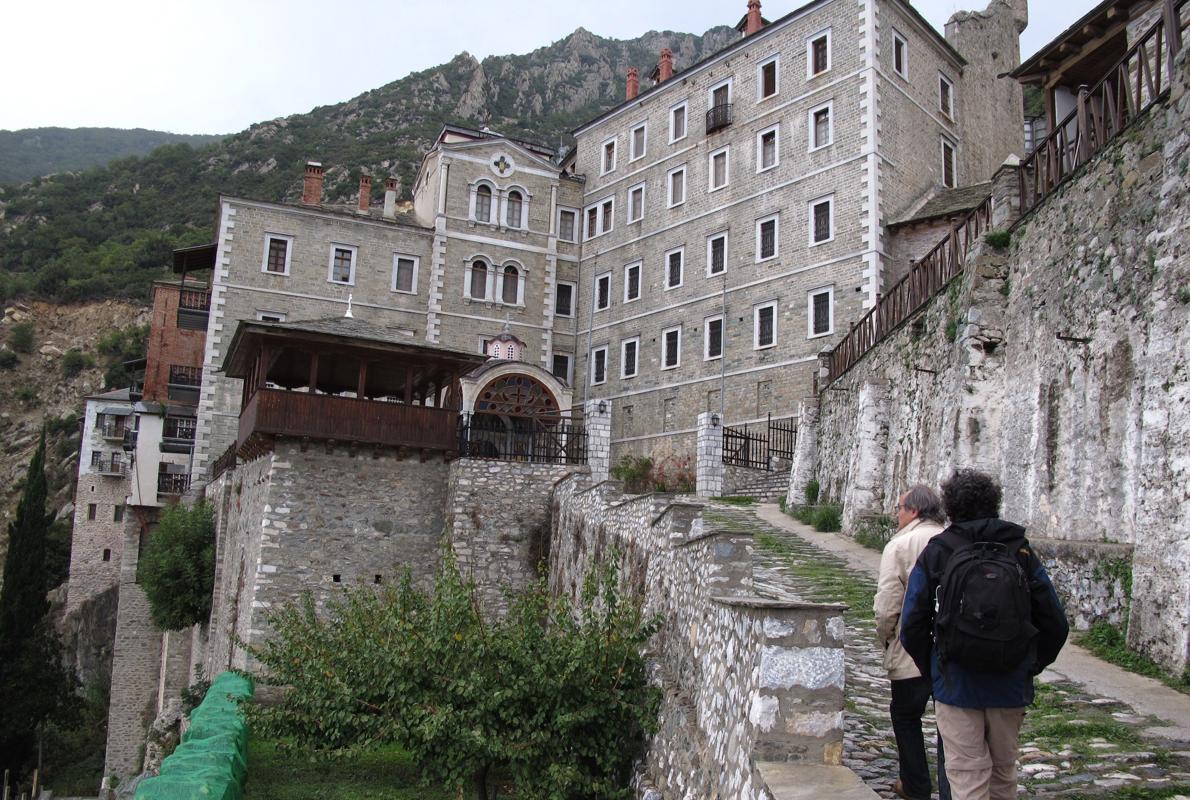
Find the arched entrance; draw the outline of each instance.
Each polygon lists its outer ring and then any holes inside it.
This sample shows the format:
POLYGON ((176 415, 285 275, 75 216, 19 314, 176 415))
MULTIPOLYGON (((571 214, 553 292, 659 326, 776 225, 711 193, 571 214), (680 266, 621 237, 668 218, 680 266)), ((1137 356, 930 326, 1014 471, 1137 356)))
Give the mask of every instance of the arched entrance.
POLYGON ((561 418, 557 397, 541 381, 522 373, 510 373, 491 379, 477 394, 474 409, 469 421, 468 454, 477 457, 532 461, 545 460, 556 454, 563 444, 558 435, 561 418))

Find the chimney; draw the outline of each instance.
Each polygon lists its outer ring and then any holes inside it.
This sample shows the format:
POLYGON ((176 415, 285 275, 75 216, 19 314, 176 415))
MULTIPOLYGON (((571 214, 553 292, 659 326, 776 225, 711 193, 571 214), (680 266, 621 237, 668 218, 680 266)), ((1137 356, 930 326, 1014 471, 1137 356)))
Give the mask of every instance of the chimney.
POLYGON ((302 203, 308 205, 315 205, 321 203, 323 183, 323 169, 320 162, 308 161, 305 168, 302 199, 302 203))
POLYGON ((385 185, 385 194, 384 201, 383 216, 388 219, 395 219, 396 210, 397 182, 396 178, 387 178, 385 185))
POLYGON ((748 36, 760 31, 763 26, 761 11, 761 4, 760 0, 748 0, 744 36, 748 36))
POLYGON ((639 75, 637 67, 630 67, 627 72, 626 93, 626 99, 629 100, 636 98, 639 93, 639 75))
POLYGON ((361 174, 359 188, 358 211, 361 213, 367 213, 370 205, 371 187, 372 179, 370 175, 365 174, 361 174))
POLYGON ((662 49, 660 53, 659 72, 659 83, 663 83, 673 77, 672 50, 667 47, 662 49))

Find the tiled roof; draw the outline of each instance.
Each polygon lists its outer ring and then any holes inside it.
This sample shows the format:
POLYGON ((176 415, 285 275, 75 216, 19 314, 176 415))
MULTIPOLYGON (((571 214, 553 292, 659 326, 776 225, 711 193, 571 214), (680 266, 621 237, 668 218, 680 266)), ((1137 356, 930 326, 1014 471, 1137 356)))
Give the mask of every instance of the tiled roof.
POLYGON ((992 188, 991 181, 953 189, 945 190, 937 194, 929 200, 919 209, 906 218, 889 223, 889 228, 962 213, 974 209, 990 196, 992 188))

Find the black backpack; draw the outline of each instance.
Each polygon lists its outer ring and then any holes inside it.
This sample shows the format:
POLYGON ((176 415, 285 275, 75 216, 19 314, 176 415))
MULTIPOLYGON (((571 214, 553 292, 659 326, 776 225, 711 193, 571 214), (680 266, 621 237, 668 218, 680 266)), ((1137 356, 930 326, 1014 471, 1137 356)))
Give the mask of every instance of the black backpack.
POLYGON ((972 542, 952 531, 940 534, 941 541, 952 550, 936 594, 935 643, 941 665, 955 663, 970 671, 989 672, 1011 672, 1032 658, 1034 640, 1038 632, 1032 621, 1029 579, 1017 553, 1028 544, 1023 538, 1007 543, 984 541, 972 542))

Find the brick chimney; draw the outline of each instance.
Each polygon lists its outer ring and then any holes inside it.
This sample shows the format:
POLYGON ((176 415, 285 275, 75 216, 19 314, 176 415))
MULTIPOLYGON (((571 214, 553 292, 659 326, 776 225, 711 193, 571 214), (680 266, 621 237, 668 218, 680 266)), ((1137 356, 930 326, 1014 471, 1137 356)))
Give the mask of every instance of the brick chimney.
POLYGON ((672 50, 667 47, 662 49, 660 53, 659 72, 659 78, 658 82, 662 83, 672 78, 673 73, 672 50))
POLYGON ((360 178, 359 187, 358 211, 362 213, 367 213, 370 205, 371 187, 372 179, 370 175, 362 174, 360 178))
POLYGON ((385 185, 385 192, 383 212, 383 216, 388 219, 395 219, 396 209, 397 187, 397 180, 394 178, 387 178, 385 185))
POLYGON ((637 67, 630 67, 627 72, 626 91, 625 99, 629 100, 634 99, 639 93, 639 73, 637 67))
POLYGON ((313 205, 321 203, 323 184, 323 168, 320 162, 308 161, 305 167, 302 200, 302 204, 313 205))
POLYGON ((744 36, 748 36, 760 31, 763 26, 761 11, 761 4, 760 0, 748 0, 744 36))

